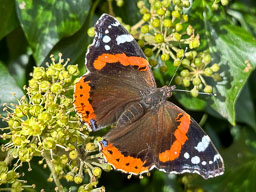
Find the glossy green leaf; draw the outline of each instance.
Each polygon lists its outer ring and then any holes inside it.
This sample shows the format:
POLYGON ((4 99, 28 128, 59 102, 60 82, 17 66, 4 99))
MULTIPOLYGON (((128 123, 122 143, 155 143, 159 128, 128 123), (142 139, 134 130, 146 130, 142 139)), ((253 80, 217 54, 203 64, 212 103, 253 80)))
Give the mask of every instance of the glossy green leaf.
POLYGON ((174 94, 176 99, 184 106, 188 109, 197 111, 202 110, 204 110, 207 104, 208 103, 204 100, 209 96, 198 96, 201 98, 195 98, 190 95, 190 93, 182 92, 178 93, 176 93, 174 94))
POLYGON ((218 61, 221 67, 220 70, 223 80, 216 84, 216 92, 217 96, 213 97, 214 103, 210 106, 222 116, 227 119, 231 124, 235 124, 235 104, 238 97, 249 76, 252 71, 256 66, 256 59, 255 55, 256 51, 256 40, 252 36, 252 35, 243 29, 235 26, 217 23, 213 25, 208 23, 209 30, 211 35, 210 39, 213 44, 210 47, 211 52, 213 57, 213 60, 218 61))
MULTIPOLYGON (((92 7, 89 14, 88 15, 86 20, 82 27, 74 34, 71 36, 63 39, 59 41, 49 54, 52 54, 57 55, 59 52, 63 54, 63 58, 70 58, 70 60, 69 64, 79 64, 79 67, 85 67, 84 63, 85 55, 86 52, 89 45, 92 41, 92 38, 88 36, 87 32, 88 28, 92 27, 95 24, 92 22, 95 9, 99 3, 101 1, 97 0, 93 2, 92 7)), ((49 61, 49 57, 46 57, 44 62, 49 61)), ((95 23, 98 18, 96 16, 95 23)))
POLYGON ((16 83, 16 82, 9 73, 7 69, 1 61, 0 64, 0 107, 1 105, 0 111, 1 115, 3 113, 2 108, 3 104, 6 103, 11 103, 11 102, 15 103, 17 98, 19 98, 23 96, 23 93, 16 83), (17 94, 16 95, 16 99, 12 94, 13 93, 17 94))
POLYGON ((32 53, 31 49, 29 49, 29 46, 27 41, 21 28, 19 27, 14 30, 8 35, 6 37, 7 44, 9 52, 8 69, 11 75, 16 81, 19 87, 21 88, 26 84, 26 80, 28 76, 28 75, 31 71, 32 73, 33 67, 29 65, 29 59, 32 53), (18 44, 19 46, 16 45, 18 44))
POLYGON ((248 0, 246 1, 241 0, 237 1, 232 4, 231 5, 227 11, 227 13, 233 17, 240 23, 241 27, 254 34, 255 37, 256 33, 256 2, 253 0, 248 0))
POLYGON ((0 5, 0 15, 1 13, 0 20, 1 25, 0 30, 0 40, 6 35, 10 32, 15 28, 18 26, 18 21, 15 8, 15 1, 13 0, 1 0, 0 5))
POLYGON ((256 115, 254 107, 253 98, 252 100, 251 92, 247 83, 244 87, 239 96, 237 100, 236 106, 236 118, 237 122, 241 122, 246 124, 250 126, 256 131, 256 115))
POLYGON ((33 55, 36 61, 37 65, 40 65, 45 58, 57 42, 61 39, 69 36, 73 34, 80 29, 84 22, 89 11, 90 7, 90 0, 80 0, 76 1, 70 0, 40 0, 36 1, 24 0, 17 0, 16 3, 17 14, 26 37, 33 51, 33 55))

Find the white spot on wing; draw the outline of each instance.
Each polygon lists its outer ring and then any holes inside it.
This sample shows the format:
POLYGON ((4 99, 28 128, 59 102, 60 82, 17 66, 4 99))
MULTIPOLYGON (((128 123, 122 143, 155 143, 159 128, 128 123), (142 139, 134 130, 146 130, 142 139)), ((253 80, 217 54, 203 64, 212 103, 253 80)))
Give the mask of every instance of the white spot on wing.
POLYGON ((121 24, 117 21, 114 23, 110 25, 117 27, 116 26, 120 25, 121 24))
POLYGON ((206 161, 202 161, 202 165, 206 165, 207 164, 206 161))
POLYGON ((118 45, 126 42, 130 42, 134 40, 134 38, 129 34, 125 34, 117 36, 116 40, 117 44, 118 45))
POLYGON ((103 42, 106 43, 110 42, 111 40, 111 38, 107 35, 106 34, 103 38, 103 42))
POLYGON ((218 160, 219 159, 221 159, 221 156, 218 154, 217 153, 214 157, 214 162, 218 160))
POLYGON ((108 45, 106 45, 104 46, 105 50, 110 50, 110 46, 108 45))
POLYGON ((105 30, 105 34, 108 34, 109 32, 109 30, 105 30))
POLYGON ((189 159, 190 156, 188 152, 186 152, 185 154, 184 152, 184 157, 185 159, 189 159))
POLYGON ((200 162, 200 158, 197 156, 195 156, 191 158, 192 165, 193 164, 199 164, 200 162))
POLYGON ((212 164, 214 162, 210 161, 209 160, 209 164, 212 164))
POLYGON ((210 142, 210 140, 209 136, 205 135, 204 137, 203 135, 201 142, 199 142, 195 148, 198 152, 202 152, 206 150, 205 149, 209 146, 210 142))

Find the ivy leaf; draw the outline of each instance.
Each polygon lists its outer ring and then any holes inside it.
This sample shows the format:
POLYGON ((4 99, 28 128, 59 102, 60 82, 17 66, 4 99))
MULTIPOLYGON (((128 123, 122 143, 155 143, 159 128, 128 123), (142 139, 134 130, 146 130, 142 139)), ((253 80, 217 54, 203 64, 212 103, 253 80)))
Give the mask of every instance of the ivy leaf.
POLYGON ((0 11, 1 15, 0 20, 1 25, 0 34, 0 40, 6 35, 18 26, 18 21, 15 9, 15 2, 12 0, 1 0, 0 7, 0 11))
POLYGON ((16 82, 9 73, 7 69, 1 61, 0 64, 0 107, 0 113, 3 114, 2 107, 4 103, 15 103, 16 101, 16 99, 13 95, 12 97, 12 93, 15 93, 17 98, 19 98, 23 96, 24 95, 22 91, 16 83, 16 82))
POLYGON ((250 0, 246 1, 239 0, 231 4, 230 8, 227 11, 227 13, 238 20, 241 26, 242 27, 246 30, 250 32, 255 36, 256 34, 256 19, 255 21, 256 13, 256 3, 254 0, 250 0))
MULTIPOLYGON (((80 68, 85 69, 84 61, 86 52, 89 44, 92 40, 93 38, 89 37, 86 32, 88 31, 88 28, 92 27, 99 17, 95 16, 94 13, 96 8, 100 2, 101 1, 97 0, 93 2, 89 13, 84 24, 83 25, 76 33, 69 37, 63 39, 59 41, 49 54, 57 55, 60 51, 62 53, 64 58, 70 58, 70 60, 69 64, 74 64, 78 63, 80 68)), ((44 63, 48 61, 49 63, 49 57, 46 57, 44 63)))
POLYGON ((16 6, 17 14, 26 37, 33 51, 33 55, 36 61, 37 65, 40 65, 44 59, 48 54, 55 44, 61 39, 69 36, 73 34, 80 29, 84 22, 89 11, 90 7, 90 0, 79 0, 75 1, 71 0, 60 0, 56 1, 52 0, 39 0, 35 1, 27 0, 16 0, 16 6))
POLYGON ((201 96, 197 98, 192 97, 190 94, 191 93, 186 93, 182 92, 180 93, 175 93, 175 97, 179 102, 180 103, 188 109, 190 110, 199 111, 204 110, 207 104, 207 102, 203 99, 208 96, 201 96))
POLYGON ((235 125, 235 104, 240 93, 248 78, 250 74, 256 66, 256 59, 255 55, 256 51, 256 41, 250 33, 239 27, 226 24, 216 23, 213 25, 212 23, 208 23, 209 30, 211 34, 210 39, 213 44, 210 46, 210 50, 215 61, 220 61, 219 63, 221 67, 220 71, 223 78, 223 80, 216 84, 216 89, 217 97, 213 97, 214 102, 210 104, 212 108, 225 118, 232 124, 235 125))
POLYGON ((246 124, 250 126, 256 131, 256 123, 255 118, 256 116, 253 101, 251 94, 251 92, 247 83, 244 87, 239 96, 235 108, 236 106, 236 116, 237 122, 241 122, 246 124))

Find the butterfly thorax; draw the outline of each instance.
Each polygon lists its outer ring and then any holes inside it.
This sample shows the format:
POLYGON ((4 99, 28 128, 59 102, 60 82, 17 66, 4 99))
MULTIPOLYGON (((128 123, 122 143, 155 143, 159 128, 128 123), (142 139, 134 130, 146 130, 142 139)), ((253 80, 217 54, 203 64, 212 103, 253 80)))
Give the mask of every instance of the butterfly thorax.
POLYGON ((128 125, 134 122, 144 115, 147 111, 152 110, 158 111, 157 110, 158 108, 166 102, 167 98, 171 97, 172 96, 172 92, 175 88, 175 86, 167 87, 169 86, 165 86, 161 88, 155 88, 151 89, 148 93, 143 96, 141 101, 139 101, 133 102, 126 106, 125 110, 124 111, 120 116, 117 121, 117 126, 119 127, 123 127, 128 125))
POLYGON ((175 88, 175 86, 164 86, 161 88, 155 88, 150 90, 149 94, 145 95, 142 102, 144 105, 146 109, 152 109, 157 108, 163 104, 164 104, 167 99, 172 96, 172 92, 175 88))

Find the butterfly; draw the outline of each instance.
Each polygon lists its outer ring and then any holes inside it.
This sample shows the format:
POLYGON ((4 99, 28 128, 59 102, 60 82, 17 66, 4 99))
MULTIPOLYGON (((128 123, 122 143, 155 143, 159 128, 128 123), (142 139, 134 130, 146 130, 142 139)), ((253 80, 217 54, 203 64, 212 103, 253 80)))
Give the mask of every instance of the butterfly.
POLYGON ((113 17, 107 14, 103 14, 99 19, 95 25, 95 38, 86 55, 86 65, 88 72, 80 78, 75 85, 74 96, 74 105, 77 113, 80 115, 82 122, 89 124, 93 131, 96 131, 114 123, 117 125, 108 132, 100 143, 101 150, 106 161, 116 169, 129 174, 139 175, 148 172, 154 168, 169 173, 181 174, 186 172, 191 173, 197 173, 205 179, 224 174, 224 165, 223 160, 208 136, 191 116, 177 106, 167 100, 172 96, 172 92, 175 86, 164 86, 161 88, 157 88, 150 66, 143 52, 135 40, 119 22, 113 17))

